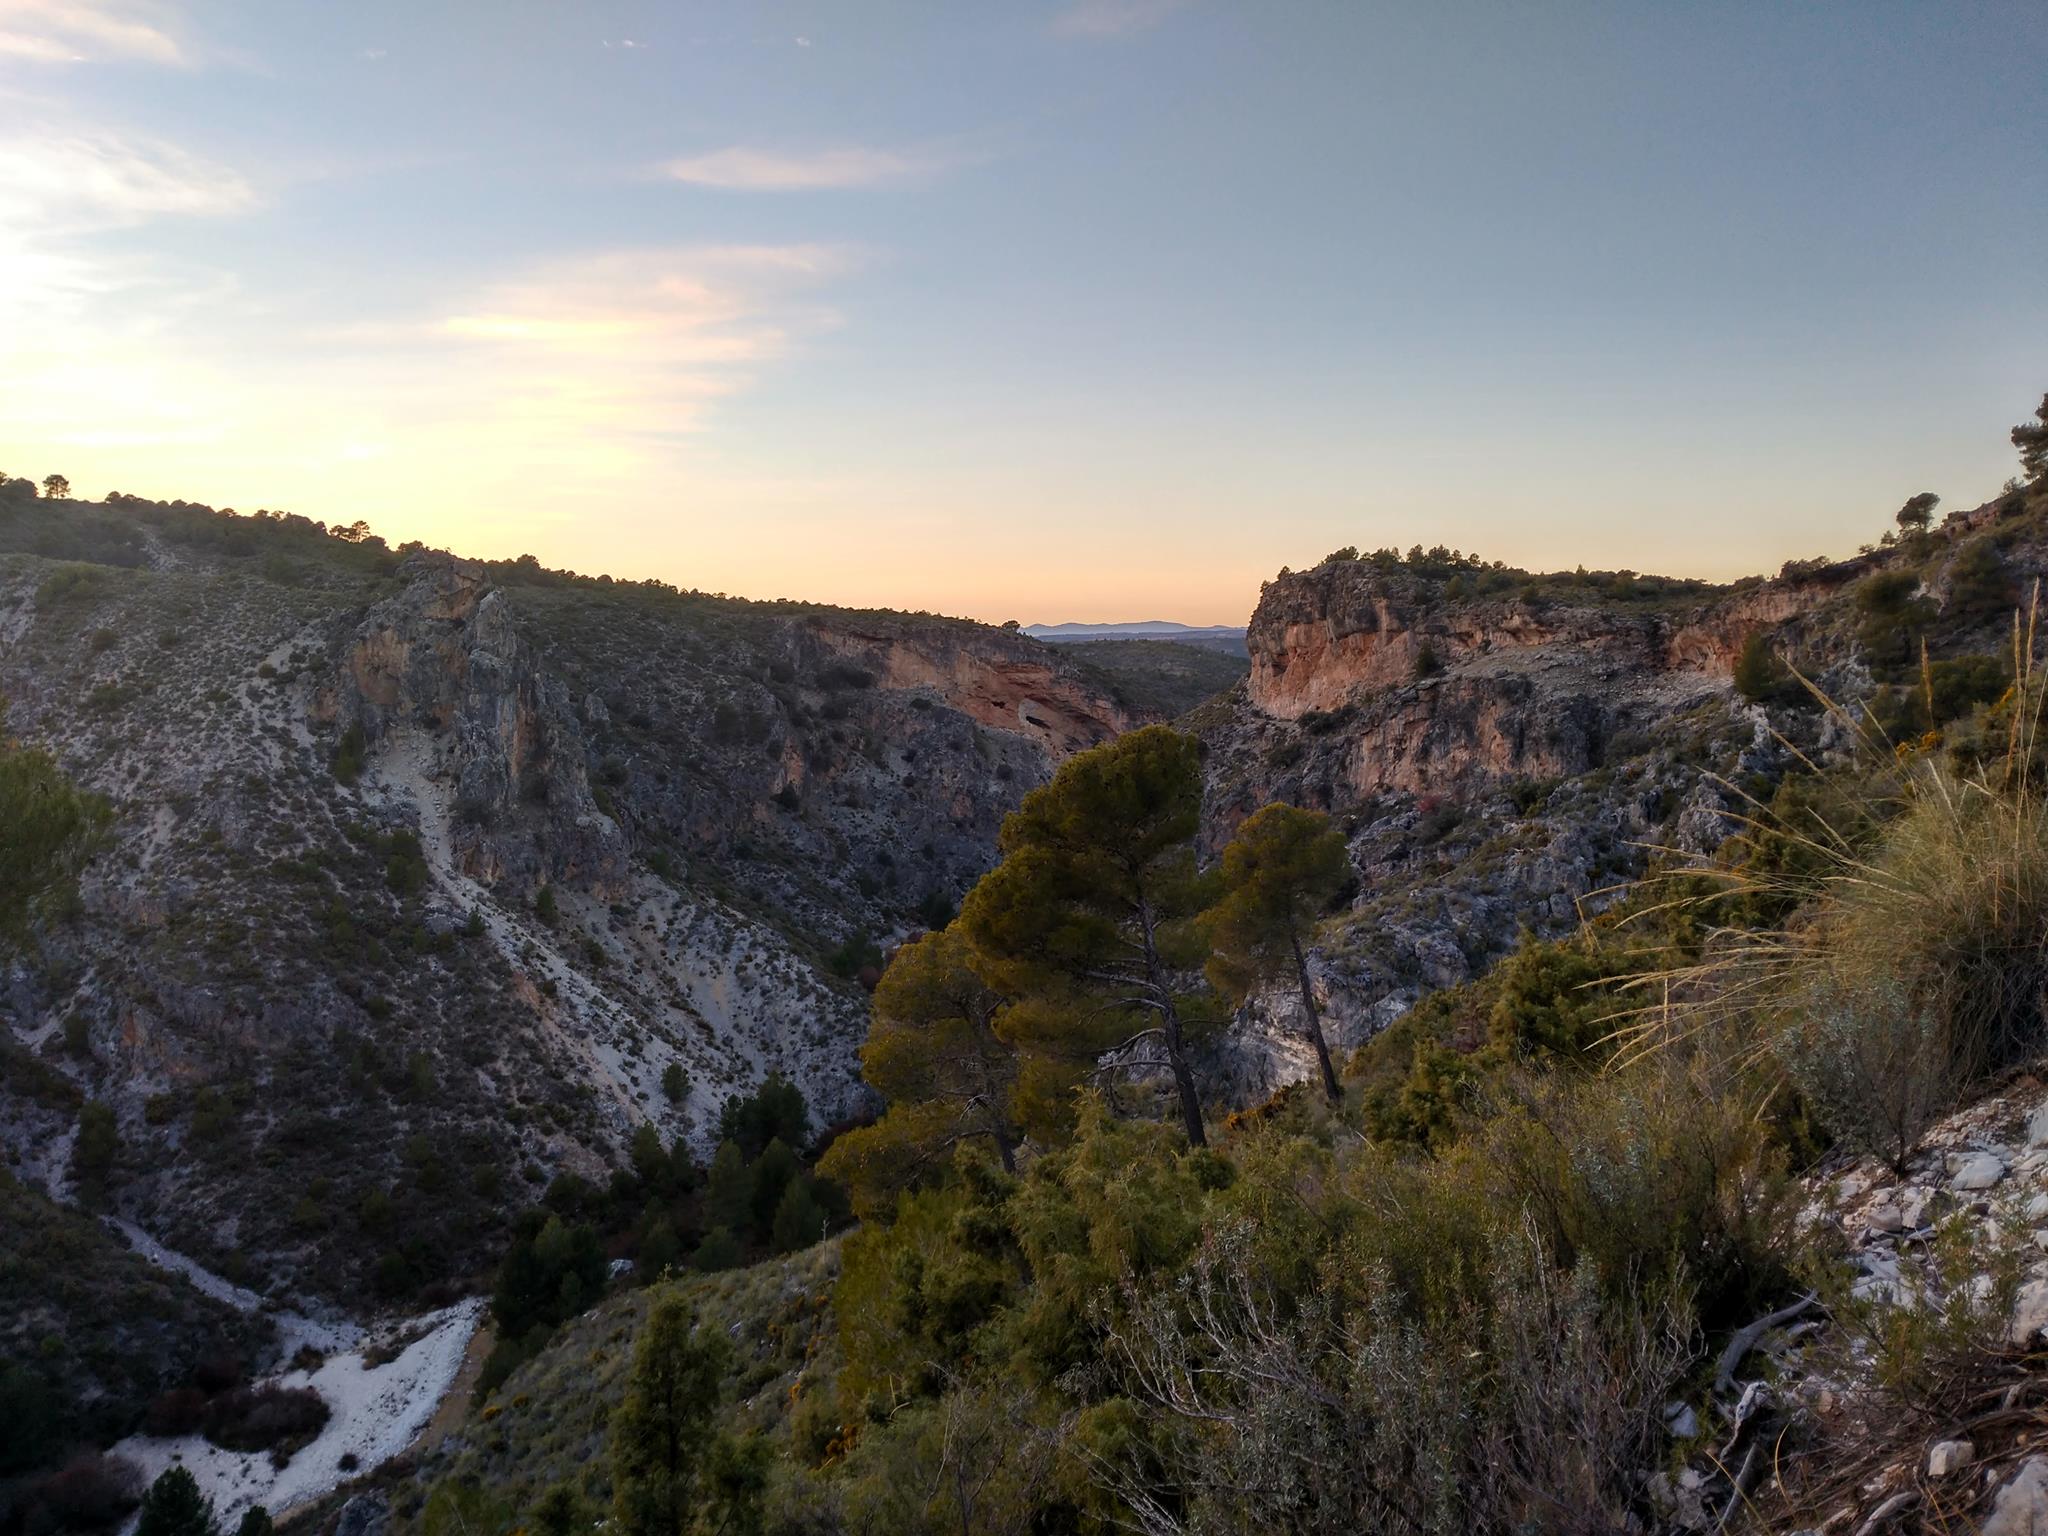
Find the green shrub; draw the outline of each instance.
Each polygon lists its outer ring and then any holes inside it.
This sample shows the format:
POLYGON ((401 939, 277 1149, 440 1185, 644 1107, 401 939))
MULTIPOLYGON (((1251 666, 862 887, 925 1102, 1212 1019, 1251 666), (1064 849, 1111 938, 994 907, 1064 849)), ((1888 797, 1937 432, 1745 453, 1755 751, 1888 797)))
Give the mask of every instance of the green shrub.
POLYGON ((57 567, 37 586, 36 601, 40 609, 52 610, 87 601, 103 592, 113 579, 113 573, 108 567, 82 563, 69 563, 57 567))
POLYGON ((367 737, 360 722, 350 724, 341 736, 331 760, 331 767, 334 777, 343 785, 353 785, 359 778, 365 766, 367 757, 367 737))
POLYGON ((73 1149, 73 1168, 82 1184, 95 1193, 101 1192, 114 1167, 120 1151, 120 1139, 114 1111, 108 1106, 97 1102, 87 1102, 80 1111, 77 1137, 73 1149))
POLYGON ((1750 634, 1745 640, 1736 660, 1732 675, 1734 686, 1741 697, 1752 703, 1782 703, 1793 702, 1804 696, 1804 692, 1772 647, 1768 636, 1759 630, 1750 634))
POLYGON ((1794 1008, 1777 1044, 1779 1056, 1827 1130, 1855 1150, 1879 1155, 1901 1175, 1927 1129, 1956 1101, 1960 1088, 1958 1059, 1935 1013, 1915 1005, 1895 977, 1882 975, 1840 979, 1824 975, 1794 1008))

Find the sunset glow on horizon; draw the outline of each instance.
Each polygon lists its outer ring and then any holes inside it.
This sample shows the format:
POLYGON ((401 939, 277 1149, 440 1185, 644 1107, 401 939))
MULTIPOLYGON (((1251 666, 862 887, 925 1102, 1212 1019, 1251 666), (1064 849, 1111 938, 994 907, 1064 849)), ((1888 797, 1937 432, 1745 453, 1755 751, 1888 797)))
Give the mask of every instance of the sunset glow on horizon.
POLYGON ((1060 0, 1003 6, 563 4, 284 6, 241 0, 0 0, 0 471, 66 475, 81 498, 117 492, 368 523, 386 538, 711 591, 1035 621, 1244 622, 1265 578, 1342 546, 1446 544, 1533 569, 1583 565, 1726 578, 1872 540, 1914 491, 1974 506, 2015 470, 2006 432, 2048 388, 2047 17, 2038 4, 1676 7, 1246 6, 1211 0, 1060 0))

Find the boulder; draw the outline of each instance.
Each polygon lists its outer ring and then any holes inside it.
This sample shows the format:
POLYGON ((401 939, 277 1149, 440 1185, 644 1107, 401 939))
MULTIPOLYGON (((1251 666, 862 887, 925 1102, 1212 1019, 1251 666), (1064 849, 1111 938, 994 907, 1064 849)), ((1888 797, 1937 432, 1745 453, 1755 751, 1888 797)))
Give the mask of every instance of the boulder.
POLYGON ((2027 1139, 2030 1146, 2039 1147, 2048 1146, 2048 1100, 2044 1100, 2032 1113, 2027 1123, 2027 1139))
POLYGON ((2017 1473, 1997 1491, 1990 1514, 1981 1528, 1979 1536, 2039 1536, 2048 1530, 2048 1456, 2034 1455, 2022 1464, 2017 1473))
POLYGON ((2038 1278, 2028 1281, 2020 1287, 2016 1296, 2009 1331, 2009 1339, 2015 1346, 2026 1347, 2048 1327, 2048 1280, 2038 1278))
POLYGON ((1997 1155, 1987 1152, 1978 1152, 1964 1157, 1951 1175, 1950 1183, 1955 1190, 1972 1192, 1990 1189, 2004 1178, 2006 1171, 2005 1163, 1997 1155))
POLYGON ((1935 1443, 1930 1449, 1927 1465, 1927 1476, 1937 1479, 1948 1477, 1971 1463, 1975 1455, 1974 1444, 1965 1440, 1946 1440, 1935 1443))

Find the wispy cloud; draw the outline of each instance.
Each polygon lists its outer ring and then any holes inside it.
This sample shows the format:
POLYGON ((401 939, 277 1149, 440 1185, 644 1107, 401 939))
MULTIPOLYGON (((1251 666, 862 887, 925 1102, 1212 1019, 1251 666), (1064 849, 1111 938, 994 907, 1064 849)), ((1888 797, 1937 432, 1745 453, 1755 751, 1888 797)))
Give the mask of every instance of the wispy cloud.
POLYGON ((237 172, 165 142, 103 133, 51 131, 0 138, 0 221, 16 240, 130 225, 163 215, 213 216, 237 213, 253 206, 257 198, 251 185, 237 172))
POLYGON ((936 172, 947 163, 938 156, 853 146, 799 153, 744 146, 736 146, 668 161, 658 168, 659 175, 687 184, 725 190, 778 191, 854 188, 905 180, 936 172))
POLYGON ((1100 38, 1127 36, 1154 28, 1184 7, 1189 0, 1073 0, 1052 19, 1052 29, 1057 35, 1100 38))
POLYGON ((187 50, 174 34, 170 18, 161 7, 118 0, 0 0, 0 56, 49 63, 70 63, 123 58, 162 65, 185 65, 191 61, 187 50))
POLYGON ((55 127, 0 138, 0 337, 4 337, 7 367, 0 371, 0 415, 20 440, 48 449, 71 444, 188 444, 210 441, 219 428, 204 404, 215 394, 215 372, 198 357, 185 332, 208 330, 218 316, 238 309, 238 286, 231 275, 121 243, 110 246, 95 237, 169 218, 225 217, 256 206, 256 192, 239 173, 165 142, 104 131, 55 127))
POLYGON ((844 254, 832 247, 799 245, 637 249, 596 254, 557 264, 485 289, 432 324, 431 336, 488 349, 483 391, 513 415, 540 419, 543 402, 579 432, 594 430, 631 437, 658 437, 697 428, 705 403, 745 386, 750 368, 786 354, 796 337, 835 323, 831 313, 809 302, 804 291, 817 279, 846 265, 844 254))

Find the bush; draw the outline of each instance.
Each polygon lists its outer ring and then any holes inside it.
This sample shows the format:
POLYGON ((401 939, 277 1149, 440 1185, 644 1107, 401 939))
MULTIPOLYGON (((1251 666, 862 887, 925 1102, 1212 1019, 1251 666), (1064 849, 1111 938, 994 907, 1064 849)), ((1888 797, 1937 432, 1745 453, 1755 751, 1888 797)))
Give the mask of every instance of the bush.
POLYGON ((1738 694, 1751 703, 1793 702, 1804 692, 1773 650, 1767 636, 1761 632, 1755 632, 1747 637, 1735 662, 1732 678, 1738 694))
POLYGON ((1276 1296, 1248 1231, 1227 1228, 1205 1243, 1185 1281, 1157 1288, 1131 1286, 1104 1348, 1118 1385, 1151 1422, 1123 1425, 1099 1460, 1106 1485, 1130 1508, 1186 1507, 1193 1530, 1369 1531, 1424 1536, 1446 1531, 1621 1530, 1632 1528, 1641 1469, 1664 1449, 1663 1405, 1681 1385, 1695 1349, 1683 1308, 1653 1301, 1610 1313, 1586 1269, 1560 1274, 1537 1242, 1511 1231, 1493 1244, 1485 1260, 1485 1307, 1413 1319, 1385 1301, 1347 1310, 1326 1286, 1293 1309, 1276 1296), (1530 1522, 1535 1509, 1569 1513, 1569 1523, 1530 1522))
POLYGON ((96 564, 72 563, 59 566, 46 577, 37 589, 36 598, 38 608, 53 609, 88 600, 102 592, 111 580, 111 572, 105 567, 96 564))
POLYGON ((211 1500, 203 1496, 192 1473, 184 1467, 174 1465, 161 1474, 151 1485, 143 1500, 135 1536, 219 1536, 211 1500))
POLYGON ((1983 622, 2010 613, 2020 597, 2017 583, 2005 568, 1993 541, 1988 536, 1968 544, 1950 567, 1943 617, 1965 624, 1983 622))
POLYGON ((239 1387, 214 1399, 206 1405, 202 1427, 207 1440, 224 1448, 243 1452, 297 1448, 313 1439, 331 1416, 326 1402, 311 1388, 289 1388, 270 1383, 239 1387))
POLYGON ((1797 1009, 1779 1041, 1779 1055, 1829 1132, 1857 1150, 1879 1155, 1901 1175, 1924 1134, 1958 1097, 1957 1058, 1934 1014, 1915 1005, 1893 977, 1879 976, 1846 982, 1824 977, 1797 1009))
POLYGON ((195 1387, 183 1387, 164 1392, 151 1401, 144 1417, 144 1429, 147 1434, 160 1437, 180 1437, 198 1432, 203 1425, 207 1402, 206 1394, 195 1387))
POLYGON ((39 1490, 40 1502, 63 1525, 74 1530, 109 1526, 136 1506, 141 1492, 140 1472, 133 1464, 122 1459, 88 1452, 80 1454, 43 1482, 39 1490))
POLYGON ((1788 1226, 1792 1213, 1782 1151, 1744 1093, 1758 1091, 1704 1058, 1681 1061, 1674 1052, 1638 1063, 1629 1071, 1525 1079, 1507 1086, 1499 1112, 1462 1151, 1496 1211, 1525 1212, 1548 1249, 1562 1264, 1590 1263, 1609 1294, 1620 1299, 1632 1286, 1666 1284, 1691 1288, 1703 1323, 1711 1327, 1746 1321, 1787 1285, 1788 1226))
POLYGON ((361 723, 352 723, 342 734, 331 761, 331 766, 335 779, 345 785, 353 785, 359 778, 367 760, 367 738, 361 723))
POLYGON ((692 1258, 692 1265, 700 1271, 708 1273, 734 1268, 741 1262, 742 1252, 738 1239, 728 1227, 716 1226, 707 1232, 692 1258))

